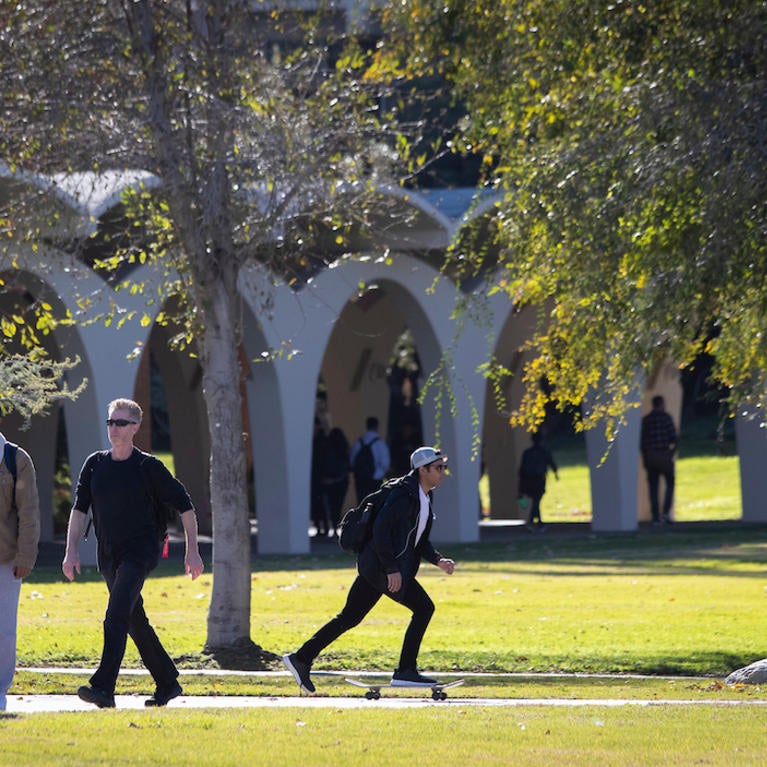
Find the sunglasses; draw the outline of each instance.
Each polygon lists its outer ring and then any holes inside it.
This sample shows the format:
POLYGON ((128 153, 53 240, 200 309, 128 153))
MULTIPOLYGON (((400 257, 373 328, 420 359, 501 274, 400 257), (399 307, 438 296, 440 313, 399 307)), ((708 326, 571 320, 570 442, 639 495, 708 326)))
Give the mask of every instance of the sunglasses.
POLYGON ((115 426, 120 427, 124 427, 128 425, 136 425, 137 422, 120 418, 116 419, 110 419, 112 418, 106 420, 106 424, 108 427, 115 426))

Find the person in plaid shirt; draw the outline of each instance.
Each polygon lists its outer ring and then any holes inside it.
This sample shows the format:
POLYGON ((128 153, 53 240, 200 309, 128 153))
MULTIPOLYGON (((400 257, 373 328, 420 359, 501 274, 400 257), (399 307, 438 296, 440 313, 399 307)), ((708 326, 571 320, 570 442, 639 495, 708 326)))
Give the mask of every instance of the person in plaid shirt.
POLYGON ((672 418, 665 410, 664 397, 657 395, 652 398, 652 411, 642 419, 640 444, 643 461, 647 475, 650 502, 653 524, 657 525, 661 524, 659 498, 659 480, 662 475, 665 482, 665 492, 663 504, 663 522, 671 525, 672 521, 670 514, 673 500, 675 477, 675 455, 677 447, 677 432, 672 418))

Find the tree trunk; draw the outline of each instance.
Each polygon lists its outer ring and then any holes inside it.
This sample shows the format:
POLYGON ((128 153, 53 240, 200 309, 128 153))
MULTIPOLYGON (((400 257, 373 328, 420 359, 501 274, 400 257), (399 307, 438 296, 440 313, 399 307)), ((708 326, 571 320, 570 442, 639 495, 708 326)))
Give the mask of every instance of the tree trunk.
POLYGON ((243 439, 242 411, 239 386, 240 372, 235 340, 237 336, 230 307, 236 305, 236 296, 228 296, 223 282, 212 286, 209 305, 205 314, 205 328, 201 345, 203 350, 203 394, 207 409, 211 444, 210 485, 213 531, 213 587, 208 617, 206 651, 237 648, 250 644, 250 566, 251 549, 243 439))

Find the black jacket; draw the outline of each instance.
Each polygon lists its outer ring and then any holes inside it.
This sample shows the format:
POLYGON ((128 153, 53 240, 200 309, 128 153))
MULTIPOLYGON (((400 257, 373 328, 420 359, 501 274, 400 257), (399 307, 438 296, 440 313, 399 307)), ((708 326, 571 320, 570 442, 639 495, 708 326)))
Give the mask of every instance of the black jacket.
POLYGON ((415 543, 420 507, 418 476, 412 472, 403 477, 394 489, 387 503, 377 514, 373 527, 373 536, 360 553, 358 559, 358 573, 383 592, 387 591, 387 574, 397 572, 402 574, 403 584, 399 595, 404 595, 417 574, 421 558, 436 565, 442 556, 432 545, 428 538, 435 515, 431 510, 432 492, 429 493, 430 511, 425 529, 417 545, 415 543))

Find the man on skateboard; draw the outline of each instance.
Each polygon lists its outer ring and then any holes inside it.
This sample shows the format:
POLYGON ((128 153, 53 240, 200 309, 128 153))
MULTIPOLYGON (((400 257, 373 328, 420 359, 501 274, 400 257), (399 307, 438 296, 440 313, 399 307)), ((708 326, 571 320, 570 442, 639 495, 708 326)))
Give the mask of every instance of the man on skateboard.
POLYGON ((409 609, 413 615, 404 637, 399 664, 392 677, 392 686, 434 686, 438 682, 420 674, 417 668, 417 658, 422 639, 435 609, 432 601, 416 578, 421 559, 431 562, 448 574, 453 574, 455 562, 442 556, 428 540, 434 517, 432 510, 432 492, 444 480, 447 458, 436 448, 425 446, 417 449, 411 455, 411 471, 400 480, 374 520, 372 537, 359 553, 357 561, 358 574, 348 593, 346 603, 341 612, 323 626, 295 652, 284 656, 283 661, 303 691, 310 694, 316 691, 310 677, 311 666, 321 651, 348 630, 359 624, 384 594, 409 609))

